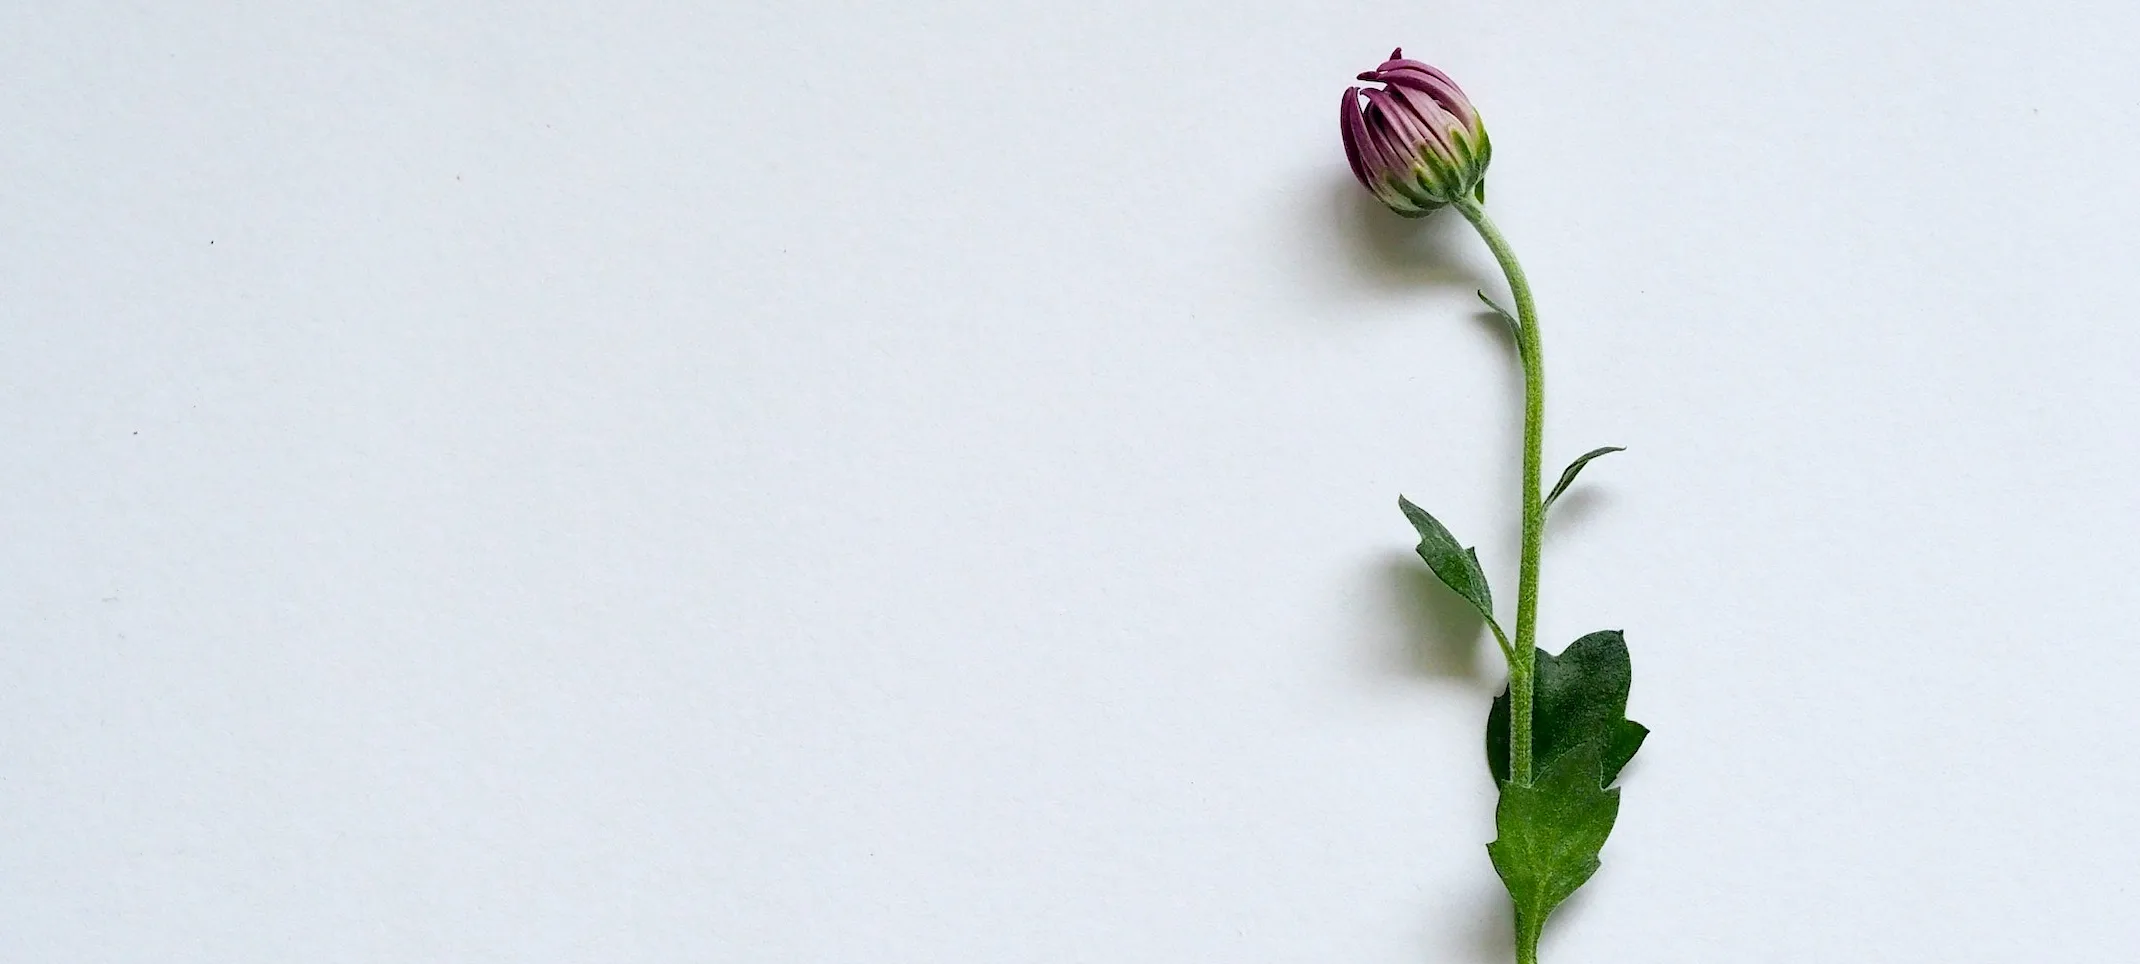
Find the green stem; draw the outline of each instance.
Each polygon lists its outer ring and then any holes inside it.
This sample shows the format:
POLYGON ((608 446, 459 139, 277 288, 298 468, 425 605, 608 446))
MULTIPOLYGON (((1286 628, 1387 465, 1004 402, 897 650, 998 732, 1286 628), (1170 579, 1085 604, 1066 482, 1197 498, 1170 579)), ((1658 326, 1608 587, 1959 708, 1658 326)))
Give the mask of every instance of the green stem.
MULTIPOLYGON (((1544 392, 1542 353, 1534 302, 1524 273, 1511 247, 1479 204, 1467 197, 1452 204, 1471 222, 1502 268, 1514 298, 1518 321, 1516 336, 1525 380, 1522 535, 1515 637, 1510 667, 1510 776, 1513 784, 1529 786, 1533 776, 1533 745, 1532 728, 1539 569, 1544 523, 1542 500, 1542 463, 1544 392)), ((1519 961, 1535 960, 1535 945, 1526 959, 1519 939, 1519 961)))

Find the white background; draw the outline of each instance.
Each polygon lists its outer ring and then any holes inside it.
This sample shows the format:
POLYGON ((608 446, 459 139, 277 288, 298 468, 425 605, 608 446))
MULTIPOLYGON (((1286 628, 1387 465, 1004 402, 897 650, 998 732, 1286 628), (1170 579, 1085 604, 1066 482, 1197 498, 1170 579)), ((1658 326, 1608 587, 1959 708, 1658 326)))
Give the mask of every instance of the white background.
POLYGON ((1545 569, 1545 640, 1624 627, 1636 659, 1632 716, 1652 727, 1601 872, 1550 928, 1548 961, 2119 961, 2134 951, 2140 594, 2140 322, 2132 286, 2140 223, 2140 16, 2121 3, 1807 3, 805 2, 675 4, 12 4, 0 23, 0 962, 103 962, 1495 962, 1509 954, 1480 737, 1499 657, 1411 554, 1400 491, 1474 542, 1512 600, 1519 379, 1473 288, 1502 286, 1460 218, 1401 222, 1352 183, 1336 137, 1339 91, 1399 43, 1465 84, 1494 132, 1490 205, 1536 279, 1550 376, 1549 463, 1613 443, 1557 517, 1545 569))

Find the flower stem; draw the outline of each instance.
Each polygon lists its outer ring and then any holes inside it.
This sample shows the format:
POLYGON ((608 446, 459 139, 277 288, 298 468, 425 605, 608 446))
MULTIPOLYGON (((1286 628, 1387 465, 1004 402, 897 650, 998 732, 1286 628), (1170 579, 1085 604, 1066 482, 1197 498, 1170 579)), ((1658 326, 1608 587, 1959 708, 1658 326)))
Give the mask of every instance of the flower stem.
POLYGON ((1539 929, 1520 920, 1517 925, 1516 944, 1516 954, 1517 964, 1537 964, 1538 958, 1539 929))
MULTIPOLYGON (((1525 384, 1522 514, 1522 536, 1515 636, 1510 665, 1510 781, 1516 785, 1529 786, 1533 778, 1533 707, 1537 609, 1544 512, 1541 498, 1544 394, 1542 353, 1534 303, 1524 272, 1508 243, 1479 204, 1465 196, 1452 205, 1469 220, 1497 260, 1508 281, 1518 317, 1516 336, 1525 384)), ((1524 948, 1519 945, 1519 959, 1535 960, 1535 936, 1529 957, 1524 957, 1524 948)))

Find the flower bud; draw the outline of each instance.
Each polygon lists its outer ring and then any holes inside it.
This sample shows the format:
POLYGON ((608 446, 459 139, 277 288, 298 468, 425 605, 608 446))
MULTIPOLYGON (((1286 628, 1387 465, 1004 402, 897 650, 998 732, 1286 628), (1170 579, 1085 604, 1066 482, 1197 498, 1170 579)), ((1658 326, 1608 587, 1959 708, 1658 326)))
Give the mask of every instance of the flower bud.
POLYGON ((1483 178, 1492 151, 1481 117, 1460 88, 1446 74, 1424 63, 1403 58, 1401 47, 1376 69, 1358 75, 1359 80, 1386 85, 1380 88, 1347 88, 1341 108, 1341 133, 1351 169, 1363 185, 1394 212, 1407 217, 1421 217, 1472 192, 1483 198, 1483 178))

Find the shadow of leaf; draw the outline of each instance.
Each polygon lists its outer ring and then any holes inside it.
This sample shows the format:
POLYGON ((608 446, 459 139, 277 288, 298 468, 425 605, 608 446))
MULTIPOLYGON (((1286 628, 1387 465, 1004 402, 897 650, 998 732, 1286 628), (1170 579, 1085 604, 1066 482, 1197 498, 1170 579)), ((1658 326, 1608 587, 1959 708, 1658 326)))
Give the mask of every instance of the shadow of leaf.
POLYGON ((1482 680, 1484 673, 1479 654, 1485 641, 1485 622, 1470 603, 1440 583, 1417 556, 1392 554, 1385 565, 1385 574, 1408 628, 1405 638, 1405 665, 1413 672, 1429 677, 1482 680))
POLYGON ((1487 909, 1473 918, 1467 936, 1475 960, 1500 962, 1511 953, 1514 931, 1514 912, 1507 891, 1498 886, 1489 886, 1481 889, 1487 909))
POLYGON ((1578 528, 1610 503, 1609 495, 1597 488, 1586 487, 1580 482, 1551 506, 1546 533, 1548 541, 1559 538, 1561 533, 1578 528))
MULTIPOLYGON (((1497 339, 1513 358, 1517 350, 1517 344, 1513 327, 1499 315, 1490 311, 1474 312, 1473 319, 1493 331, 1497 339)), ((1520 391, 1516 397, 1520 400, 1521 396, 1520 391)))

